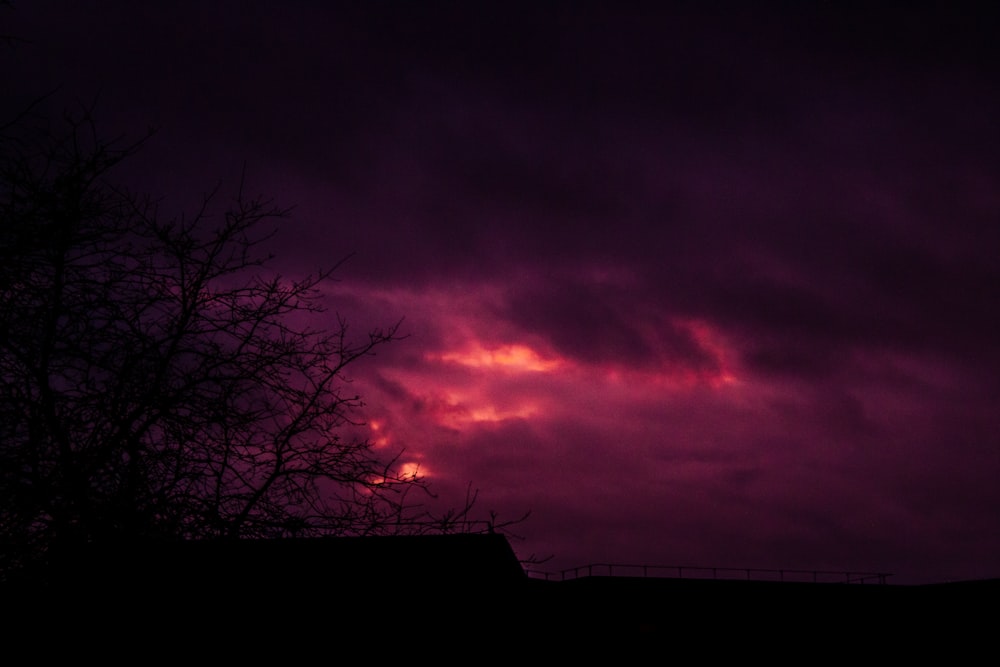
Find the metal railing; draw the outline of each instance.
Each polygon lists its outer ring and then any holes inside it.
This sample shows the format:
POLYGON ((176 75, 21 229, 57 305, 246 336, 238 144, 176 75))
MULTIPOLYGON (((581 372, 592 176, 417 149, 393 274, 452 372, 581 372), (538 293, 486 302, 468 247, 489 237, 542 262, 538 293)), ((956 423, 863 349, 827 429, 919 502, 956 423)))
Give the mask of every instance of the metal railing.
POLYGON ((873 583, 879 585, 886 584, 890 573, 874 572, 786 569, 743 568, 666 565, 648 565, 596 563, 553 572, 525 569, 529 577, 550 580, 562 581, 586 577, 622 577, 735 580, 859 584, 873 583))

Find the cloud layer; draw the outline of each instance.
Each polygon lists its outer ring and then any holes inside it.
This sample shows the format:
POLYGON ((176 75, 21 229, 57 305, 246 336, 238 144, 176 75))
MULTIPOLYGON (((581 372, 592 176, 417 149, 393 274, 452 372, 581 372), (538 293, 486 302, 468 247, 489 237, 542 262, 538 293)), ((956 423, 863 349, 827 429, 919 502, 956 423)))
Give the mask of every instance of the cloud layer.
POLYGON ((1000 181, 995 16, 922 4, 890 12, 844 2, 792 10, 782 4, 671 3, 621 10, 604 3, 411 5, 222 3, 209 11, 192 2, 152 10, 106 1, 106 13, 51 1, 15 12, 14 28, 32 39, 2 57, 19 61, 15 102, 62 84, 54 104, 99 93, 98 117, 117 132, 161 128, 126 177, 182 207, 218 181, 234 184, 245 161, 250 185, 297 209, 274 247, 283 271, 306 272, 353 254, 329 289, 330 305, 362 330, 402 319, 408 338, 354 370, 374 439, 420 467, 446 502, 477 486, 482 507, 511 517, 532 510, 513 546, 522 555, 551 555, 550 570, 599 561, 743 567, 889 570, 902 582, 1000 575, 997 309, 1000 181))

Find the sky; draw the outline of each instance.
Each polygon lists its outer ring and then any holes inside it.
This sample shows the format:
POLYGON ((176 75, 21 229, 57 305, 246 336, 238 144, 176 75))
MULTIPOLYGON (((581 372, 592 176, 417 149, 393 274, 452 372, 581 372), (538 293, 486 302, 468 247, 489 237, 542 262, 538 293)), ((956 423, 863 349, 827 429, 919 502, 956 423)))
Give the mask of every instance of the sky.
POLYGON ((461 504, 469 487, 479 490, 476 510, 529 519, 513 527, 512 545, 521 559, 548 559, 533 568, 553 572, 590 563, 888 572, 897 584, 1000 577, 1000 127, 999 14, 982 3, 738 2, 170 2, 36 0, 0 8, 0 33, 16 37, 1 48, 6 111, 49 91, 52 108, 87 104, 108 136, 138 137, 157 129, 121 176, 135 187, 163 198, 163 209, 189 210, 213 186, 232 193, 245 172, 247 187, 295 210, 274 242, 275 266, 291 277, 343 262, 323 295, 357 332, 401 321, 404 338, 351 368, 373 441, 424 475, 443 503, 461 504))

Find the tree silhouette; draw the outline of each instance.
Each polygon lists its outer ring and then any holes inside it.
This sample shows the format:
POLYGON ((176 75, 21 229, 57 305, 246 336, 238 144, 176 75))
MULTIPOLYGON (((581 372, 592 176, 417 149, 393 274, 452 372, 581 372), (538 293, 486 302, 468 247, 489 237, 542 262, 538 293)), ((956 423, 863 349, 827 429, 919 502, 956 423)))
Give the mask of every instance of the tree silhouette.
POLYGON ((407 497, 413 490, 428 491, 423 478, 403 472, 367 439, 350 436, 362 400, 350 391, 344 369, 398 338, 398 324, 354 337, 345 320, 323 312, 318 290, 331 271, 291 279, 269 270, 268 240, 289 211, 239 191, 221 216, 211 214, 218 196, 209 196, 194 216, 161 220, 155 201, 115 186, 112 172, 141 146, 101 140, 87 114, 69 119, 63 132, 30 113, 0 129, 0 538, 4 573, 77 545, 121 539, 186 539, 377 534, 449 529, 464 520, 471 505, 438 517, 407 497), (317 320, 332 326, 312 328, 317 320))

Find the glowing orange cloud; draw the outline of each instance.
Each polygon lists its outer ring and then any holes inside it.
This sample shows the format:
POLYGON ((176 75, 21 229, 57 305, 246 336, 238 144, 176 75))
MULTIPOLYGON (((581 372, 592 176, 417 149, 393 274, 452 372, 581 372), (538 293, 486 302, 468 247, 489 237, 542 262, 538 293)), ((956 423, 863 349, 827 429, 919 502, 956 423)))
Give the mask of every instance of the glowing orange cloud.
POLYGON ((719 370, 710 377, 702 378, 715 387, 736 383, 738 380, 732 367, 731 360, 735 355, 729 350, 721 335, 705 322, 698 320, 678 320, 675 324, 686 328, 701 349, 709 353, 715 361, 719 370))
MULTIPOLYGON (((734 359, 739 357, 722 333, 703 320, 680 318, 671 318, 670 326, 681 330, 695 342, 700 352, 713 362, 705 366, 689 364, 685 359, 675 359, 671 350, 662 350, 660 363, 647 366, 631 366, 615 363, 607 363, 596 366, 600 373, 595 377, 615 387, 624 383, 649 384, 658 387, 683 390, 706 386, 716 390, 740 384, 734 359)), ((655 340, 655 333, 651 333, 648 339, 655 340)))
POLYGON ((428 471, 426 468, 415 462, 407 462, 402 464, 399 471, 401 477, 414 479, 426 477, 428 476, 428 471))
POLYGON ((484 391, 480 390, 469 393, 448 392, 447 403, 450 409, 438 415, 438 422, 455 427, 474 422, 500 422, 508 419, 527 418, 535 415, 538 411, 538 406, 531 402, 520 401, 513 405, 498 405, 490 391, 484 391))
POLYGON ((535 414, 537 411, 535 407, 531 405, 522 405, 512 409, 499 409, 493 405, 487 405, 472 409, 468 412, 472 422, 498 422, 513 418, 527 418, 535 414))
POLYGON ((379 486, 396 479, 413 479, 413 480, 425 478, 429 476, 428 471, 426 467, 416 462, 405 462, 398 467, 397 475, 392 477, 377 477, 370 480, 371 484, 379 486))
POLYGON ((438 354, 427 354, 428 359, 454 363, 477 368, 495 368, 514 371, 539 372, 546 372, 556 370, 565 364, 561 359, 547 359, 528 346, 519 344, 513 344, 490 349, 477 345, 466 351, 458 352, 449 352, 438 354))
POLYGON ((372 420, 367 423, 370 429, 376 436, 374 437, 373 444, 377 447, 383 447, 389 444, 390 440, 389 435, 385 432, 381 421, 372 420))

